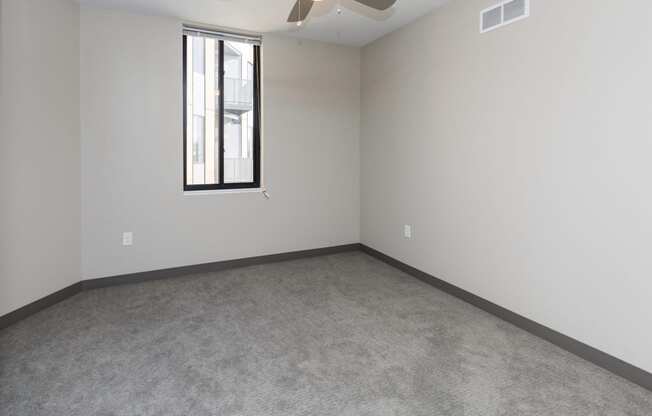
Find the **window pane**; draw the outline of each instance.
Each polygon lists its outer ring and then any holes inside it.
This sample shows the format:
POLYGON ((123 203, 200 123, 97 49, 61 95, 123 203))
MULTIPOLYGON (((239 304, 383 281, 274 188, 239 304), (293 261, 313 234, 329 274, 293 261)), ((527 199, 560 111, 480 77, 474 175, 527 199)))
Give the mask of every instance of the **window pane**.
POLYGON ((186 88, 187 94, 186 123, 186 173, 187 183, 191 185, 217 184, 219 180, 219 159, 218 155, 219 125, 218 119, 219 111, 219 42, 214 40, 201 37, 188 36, 186 46, 186 88))
POLYGON ((205 177, 205 142, 204 127, 205 129, 204 117, 195 115, 194 114, 193 119, 192 155, 193 161, 193 177, 197 183, 204 183, 205 177))
POLYGON ((228 41, 224 41, 224 67, 225 71, 224 88, 224 177, 225 183, 249 183, 254 181, 253 138, 253 126, 254 82, 253 78, 254 56, 254 47, 250 44, 228 41))

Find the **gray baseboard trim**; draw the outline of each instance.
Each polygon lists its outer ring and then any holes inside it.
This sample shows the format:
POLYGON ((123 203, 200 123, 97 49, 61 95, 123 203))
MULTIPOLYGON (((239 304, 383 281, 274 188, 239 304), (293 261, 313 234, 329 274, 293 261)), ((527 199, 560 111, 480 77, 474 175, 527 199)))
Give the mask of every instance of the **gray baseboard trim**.
POLYGON ((231 260, 159 270, 81 281, 0 317, 0 331, 34 314, 83 291, 113 286, 137 283, 176 277, 197 273, 210 272, 263 264, 327 255, 350 251, 359 251, 361 247, 359 243, 290 252, 231 260))
POLYGON ((192 274, 212 272, 242 267, 313 257, 326 255, 350 251, 356 251, 360 250, 360 243, 291 252, 245 258, 164 269, 95 279, 85 280, 81 282, 83 290, 89 290, 119 285, 130 284, 176 277, 192 274))
POLYGON ((652 374, 644 370, 554 330, 529 319, 467 291, 413 267, 361 243, 361 250, 366 253, 412 276, 495 316, 586 360, 630 381, 652 392, 652 374))
POLYGON ((77 294, 83 290, 80 281, 63 289, 42 298, 0 317, 0 330, 8 327, 38 312, 77 294))

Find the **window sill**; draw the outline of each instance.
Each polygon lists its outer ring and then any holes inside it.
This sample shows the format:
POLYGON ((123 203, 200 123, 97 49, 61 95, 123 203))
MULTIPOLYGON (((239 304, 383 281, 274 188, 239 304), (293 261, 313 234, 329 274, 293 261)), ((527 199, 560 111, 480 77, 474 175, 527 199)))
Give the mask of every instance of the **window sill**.
POLYGON ((184 191, 183 194, 185 196, 203 196, 212 195, 235 194, 244 194, 263 193, 267 190, 264 188, 245 188, 241 189, 233 189, 211 190, 189 191, 184 191))

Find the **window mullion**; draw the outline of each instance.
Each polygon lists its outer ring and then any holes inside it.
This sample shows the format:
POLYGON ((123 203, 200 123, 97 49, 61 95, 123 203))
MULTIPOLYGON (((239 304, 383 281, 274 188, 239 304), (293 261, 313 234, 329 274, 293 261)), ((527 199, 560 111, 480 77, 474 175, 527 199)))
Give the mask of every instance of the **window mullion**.
POLYGON ((261 119, 261 69, 260 46, 254 46, 254 72, 253 76, 254 80, 253 97, 254 136, 253 141, 253 150, 254 175, 253 179, 256 186, 260 186, 261 168, 261 135, 260 131, 261 119))
POLYGON ((219 161, 219 184, 224 185, 224 174, 225 170, 224 159, 224 129, 225 125, 224 120, 224 74, 225 70, 224 65, 224 40, 219 40, 219 67, 218 71, 219 93, 219 116, 218 120, 219 124, 219 145, 218 149, 219 161))

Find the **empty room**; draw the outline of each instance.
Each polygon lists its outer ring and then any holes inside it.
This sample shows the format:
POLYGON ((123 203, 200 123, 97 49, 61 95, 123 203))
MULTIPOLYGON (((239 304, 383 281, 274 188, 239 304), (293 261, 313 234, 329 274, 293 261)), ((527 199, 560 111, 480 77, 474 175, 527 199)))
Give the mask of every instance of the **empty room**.
POLYGON ((629 0, 0 0, 0 415, 5 416, 549 416, 651 416, 652 407, 652 1, 629 0))

